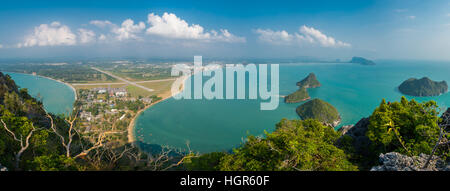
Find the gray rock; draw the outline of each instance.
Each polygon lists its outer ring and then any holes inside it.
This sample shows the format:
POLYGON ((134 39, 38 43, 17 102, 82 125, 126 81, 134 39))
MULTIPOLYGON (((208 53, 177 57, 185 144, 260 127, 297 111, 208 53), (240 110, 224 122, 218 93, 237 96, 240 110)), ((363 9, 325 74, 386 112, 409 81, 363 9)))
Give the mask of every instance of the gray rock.
POLYGON ((334 121, 331 123, 323 123, 323 125, 328 126, 334 128, 340 124, 341 122, 341 117, 339 117, 339 119, 334 121))
POLYGON ((354 125, 344 125, 346 126, 342 126, 338 131, 339 132, 343 135, 345 135, 350 129, 354 127, 354 125))
POLYGON ((425 164, 429 157, 429 155, 423 154, 418 155, 420 156, 415 156, 411 157, 394 152, 384 154, 380 154, 379 161, 382 165, 372 167, 370 171, 445 171, 449 169, 449 165, 445 165, 445 162, 439 158, 435 156, 433 156, 427 168, 424 168, 425 164))
POLYGON ((361 155, 366 155, 370 154, 368 150, 368 148, 371 143, 369 139, 366 135, 366 133, 368 129, 369 122, 369 118, 363 118, 354 125, 344 126, 338 131, 341 132, 343 136, 344 135, 350 136, 353 140, 353 146, 355 149, 356 153, 363 154, 361 155))

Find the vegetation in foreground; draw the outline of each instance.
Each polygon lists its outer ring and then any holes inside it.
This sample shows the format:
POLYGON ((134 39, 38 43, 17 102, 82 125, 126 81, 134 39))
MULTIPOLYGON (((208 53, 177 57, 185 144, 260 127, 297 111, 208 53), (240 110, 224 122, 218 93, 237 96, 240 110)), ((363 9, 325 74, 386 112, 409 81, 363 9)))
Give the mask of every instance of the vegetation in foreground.
POLYGON ((283 119, 277 126, 276 130, 272 133, 266 133, 266 138, 250 136, 245 144, 240 148, 234 150, 233 153, 222 158, 219 167, 220 170, 245 171, 284 171, 288 170, 313 171, 350 171, 357 170, 357 167, 353 165, 349 162, 347 154, 336 146, 336 142, 340 136, 332 127, 326 126, 315 120, 290 120, 283 119))

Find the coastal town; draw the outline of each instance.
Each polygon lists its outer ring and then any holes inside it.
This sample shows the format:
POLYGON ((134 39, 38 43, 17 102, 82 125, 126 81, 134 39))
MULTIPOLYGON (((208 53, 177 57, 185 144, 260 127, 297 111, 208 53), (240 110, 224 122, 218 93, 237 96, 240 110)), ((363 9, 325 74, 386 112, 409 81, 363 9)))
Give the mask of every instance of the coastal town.
MULTIPOLYGON (((141 113, 151 106, 172 96, 179 93, 183 90, 185 81, 194 73, 219 69, 223 67, 224 63, 214 61, 208 62, 203 66, 196 66, 191 62, 154 62, 139 60, 112 60, 110 61, 93 61, 70 63, 69 62, 53 63, 18 63, 2 65, 0 69, 20 73, 24 73, 42 77, 57 81, 66 85, 71 88, 75 95, 75 101, 73 105, 73 112, 68 114, 75 118, 74 123, 76 130, 85 137, 95 137, 107 131, 109 141, 119 146, 138 141, 143 141, 141 136, 135 135, 135 121, 141 113), (171 71, 174 67, 180 69, 183 73, 178 74, 178 76, 172 76, 171 71), (190 71, 187 76, 184 72, 190 71)), ((96 140, 92 138, 91 141, 93 144, 96 140)))
POLYGON ((130 124, 134 119, 139 111, 150 105, 154 101, 160 100, 161 98, 157 96, 143 97, 131 97, 125 88, 94 88, 92 89, 79 89, 77 93, 78 95, 78 99, 75 104, 79 113, 80 124, 79 129, 81 131, 85 134, 93 134, 106 131, 114 131, 114 138, 121 143, 131 142, 128 139, 128 128, 130 124))
POLYGON ((176 81, 181 81, 170 75, 170 70, 173 63, 158 63, 126 60, 128 61, 113 61, 69 63, 57 63, 59 64, 45 63, 27 64, 17 63, 13 65, 3 65, 3 70, 21 73, 25 73, 46 78, 57 81, 66 85, 71 88, 75 95, 75 101, 73 105, 73 112, 64 114, 68 117, 71 116, 76 131, 81 135, 94 143, 99 135, 108 131, 108 142, 118 147, 135 141, 134 131, 135 121, 141 112, 158 102, 171 97, 171 90, 172 84, 176 81))

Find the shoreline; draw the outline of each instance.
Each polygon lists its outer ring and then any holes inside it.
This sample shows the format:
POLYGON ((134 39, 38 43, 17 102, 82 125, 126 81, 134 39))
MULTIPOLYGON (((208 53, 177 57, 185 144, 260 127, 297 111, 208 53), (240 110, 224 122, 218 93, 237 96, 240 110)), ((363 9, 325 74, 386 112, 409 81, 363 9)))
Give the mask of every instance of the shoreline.
POLYGON ((149 105, 138 111, 131 121, 127 128, 127 133, 128 143, 130 143, 134 144, 136 141, 135 136, 135 132, 134 134, 136 124, 135 124, 137 119, 140 115, 143 112, 148 109, 152 106, 157 104, 158 103, 166 100, 173 97, 173 96, 178 94, 182 92, 184 90, 185 84, 187 79, 193 75, 187 75, 189 76, 184 76, 177 78, 177 80, 175 80, 174 84, 178 82, 176 81, 179 80, 181 81, 181 84, 177 87, 179 87, 178 91, 173 94, 170 91, 170 95, 166 97, 162 97, 162 99, 155 102, 153 102, 149 105))
POLYGON ((40 77, 55 81, 63 84, 69 87, 73 92, 75 100, 73 101, 76 101, 78 99, 77 94, 77 92, 75 88, 69 83, 64 82, 60 80, 55 79, 48 77, 39 75, 35 75, 27 73, 12 72, 4 71, 3 72, 11 73, 22 74, 27 75, 40 77))
POLYGON ((75 100, 76 102, 78 98, 77 96, 77 92, 75 88, 69 83, 64 82, 60 80, 54 79, 49 77, 37 75, 33 75, 33 76, 37 76, 45 78, 56 81, 60 83, 62 83, 71 88, 74 94, 75 100))

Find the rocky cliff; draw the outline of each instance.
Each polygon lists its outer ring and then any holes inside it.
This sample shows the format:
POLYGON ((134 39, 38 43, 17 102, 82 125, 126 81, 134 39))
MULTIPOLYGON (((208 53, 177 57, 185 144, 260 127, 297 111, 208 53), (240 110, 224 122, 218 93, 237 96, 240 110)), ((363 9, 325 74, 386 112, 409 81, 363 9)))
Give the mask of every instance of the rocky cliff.
POLYGON ((446 162, 435 156, 430 161, 428 167, 424 168, 425 164, 429 157, 429 155, 423 154, 418 155, 420 156, 415 156, 411 157, 394 152, 384 154, 380 154, 379 161, 381 165, 372 167, 371 171, 450 171, 450 165, 445 163, 446 162))

